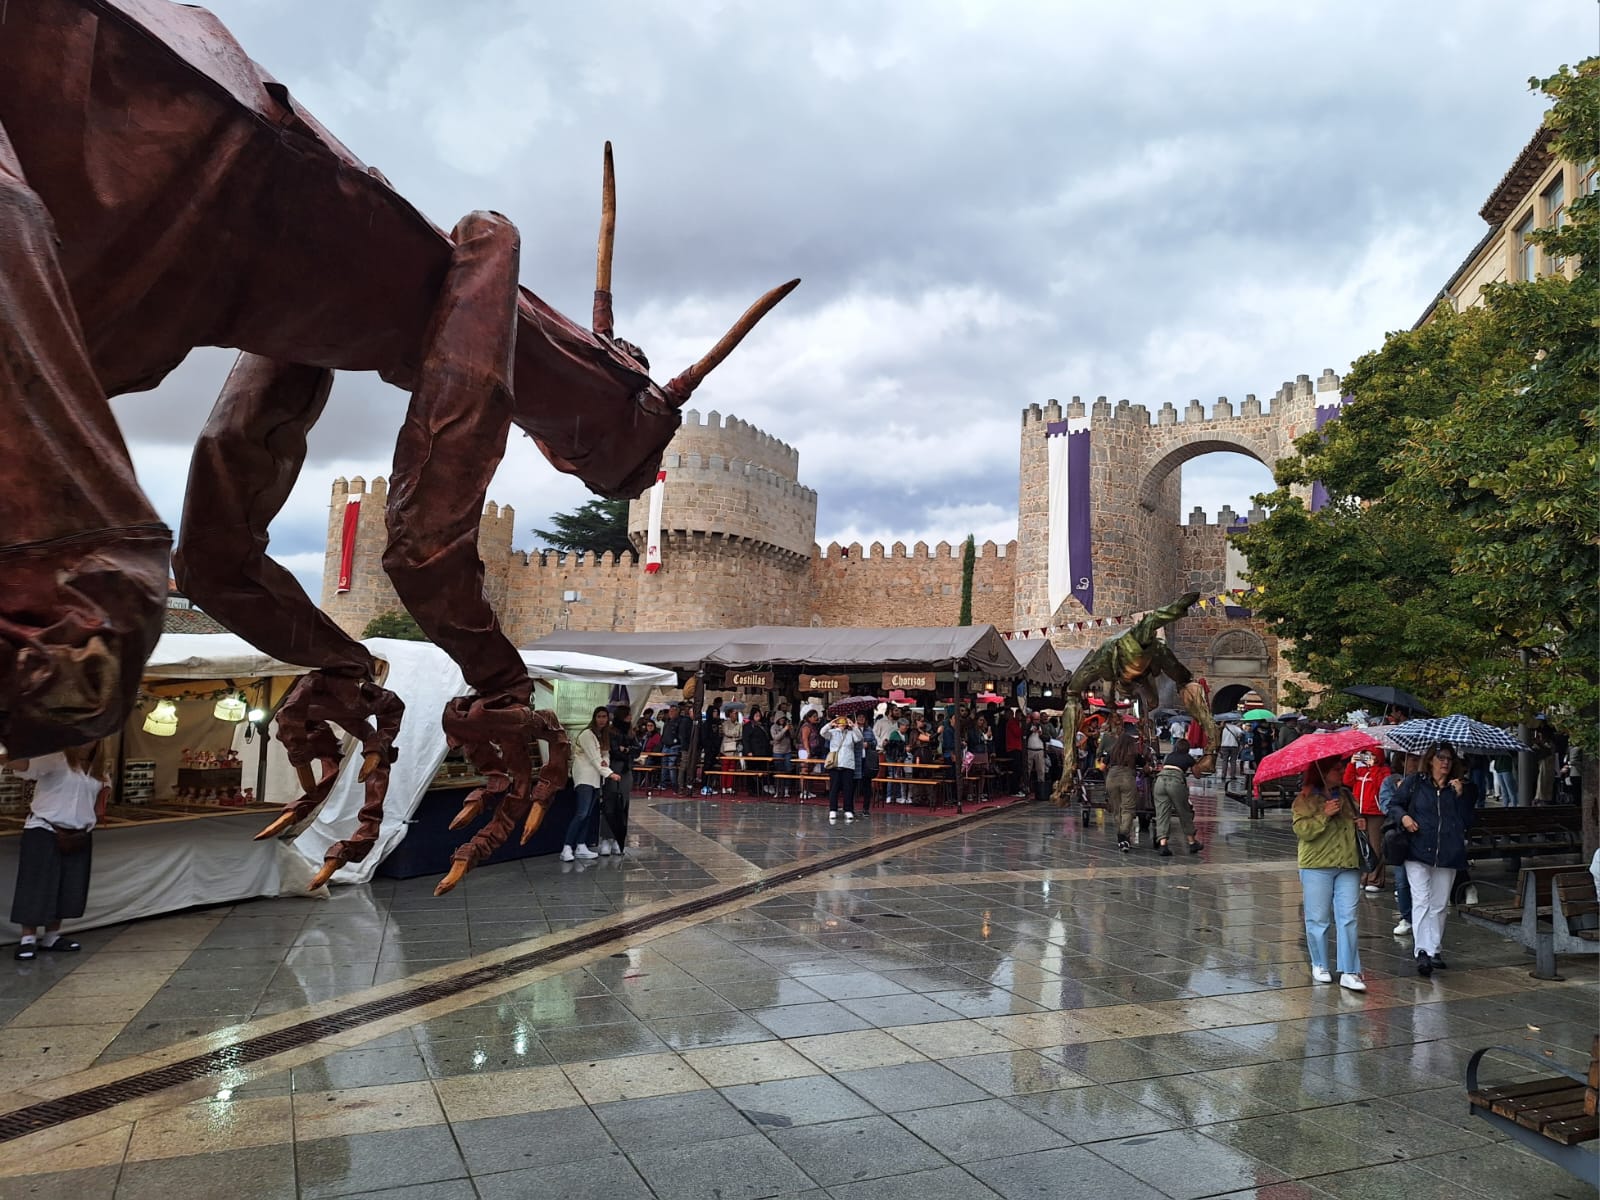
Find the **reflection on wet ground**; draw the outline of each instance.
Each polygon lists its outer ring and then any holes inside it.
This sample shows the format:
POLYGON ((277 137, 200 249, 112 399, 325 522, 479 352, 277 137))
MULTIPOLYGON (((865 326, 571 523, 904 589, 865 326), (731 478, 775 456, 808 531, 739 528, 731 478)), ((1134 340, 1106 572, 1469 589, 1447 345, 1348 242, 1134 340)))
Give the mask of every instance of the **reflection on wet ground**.
POLYGON ((638 799, 629 856, 567 865, 546 857, 477 871, 451 896, 434 900, 431 879, 376 882, 321 902, 287 898, 174 915, 87 934, 82 956, 7 969, 0 987, 0 1054, 7 1111, 150 1069, 162 1062, 301 1019, 370 990, 461 965, 809 860, 821 869, 805 879, 471 993, 0 1146, 0 1196, 211 1196, 223 1177, 237 1196, 396 1196, 816 1197, 1581 1196, 1580 1185, 1468 1116, 1460 1087, 1466 1058, 1481 1044, 1511 1044, 1581 1067, 1596 1026, 1595 971, 1574 963, 1568 984, 1536 983, 1519 948, 1456 920, 1446 928, 1451 970, 1418 979, 1386 894, 1363 897, 1361 951, 1371 991, 1363 998, 1309 982, 1287 815, 1252 822, 1201 794, 1199 856, 1121 855, 1103 827, 1033 804, 845 866, 827 866, 829 855, 937 822, 895 808, 833 827, 815 806, 638 799))

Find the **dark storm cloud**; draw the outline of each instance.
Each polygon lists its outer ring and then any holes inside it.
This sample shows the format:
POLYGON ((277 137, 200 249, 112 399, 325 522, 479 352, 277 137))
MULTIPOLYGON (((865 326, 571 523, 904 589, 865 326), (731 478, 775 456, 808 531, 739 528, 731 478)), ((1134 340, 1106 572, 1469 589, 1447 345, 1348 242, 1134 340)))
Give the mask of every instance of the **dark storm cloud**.
MULTIPOLYGON (((1053 397, 1109 395, 1149 404, 1270 393, 1295 374, 1344 365, 1417 315, 1482 229, 1475 212, 1540 118, 1524 80, 1579 56, 1592 41, 1592 7, 1574 0, 1506 12, 1496 3, 1187 5, 632 3, 582 7, 494 0, 325 4, 322 0, 212 0, 248 50, 360 155, 445 228, 473 207, 503 210, 523 231, 523 281, 568 313, 588 311, 601 141, 616 142, 620 189, 616 281, 619 331, 647 346, 662 378, 700 354, 755 294, 796 273, 806 282, 695 398, 695 408, 737 413, 800 447, 803 478, 821 493, 820 537, 1012 536, 1019 407, 1053 397)), ((331 476, 386 473, 405 398, 372 378, 341 378, 274 548, 298 556, 320 551, 331 476)), ((227 364, 210 353, 156 393, 117 404, 139 458, 192 441, 227 364)), ((584 495, 518 441, 490 494, 517 507, 524 530, 584 495)), ((1190 503, 1244 507, 1267 473, 1230 471, 1224 459, 1190 468, 1190 503)), ((173 483, 166 470, 154 490, 171 518, 173 483)))

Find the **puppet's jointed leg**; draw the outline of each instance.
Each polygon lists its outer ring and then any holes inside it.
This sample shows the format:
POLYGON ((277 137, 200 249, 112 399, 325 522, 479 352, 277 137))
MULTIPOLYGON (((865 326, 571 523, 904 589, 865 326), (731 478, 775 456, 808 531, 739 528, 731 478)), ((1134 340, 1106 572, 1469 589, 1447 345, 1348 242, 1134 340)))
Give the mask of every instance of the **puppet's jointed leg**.
POLYGON ((305 819, 327 798, 342 754, 330 722, 362 740, 366 794, 355 836, 331 846, 313 887, 320 885, 340 864, 364 859, 375 844, 403 703, 374 682, 376 664, 371 655, 315 606, 292 575, 266 555, 269 523, 285 503, 306 455, 306 433, 321 414, 331 386, 331 371, 243 354, 237 361, 202 433, 192 462, 175 573, 183 589, 223 625, 277 659, 317 668, 298 683, 278 712, 278 732, 305 790, 259 837, 273 836, 305 819), (324 772, 319 782, 311 765, 320 761, 324 772))
POLYGON ((519 654, 505 636, 483 590, 484 570, 476 542, 489 483, 504 453, 510 425, 519 243, 514 226, 494 213, 474 213, 463 219, 452 234, 457 246, 437 302, 417 386, 397 443, 387 516, 390 536, 383 563, 404 603, 426 633, 458 663, 476 694, 450 702, 444 716, 445 731, 489 781, 465 803, 455 825, 470 823, 490 800, 500 801, 493 821, 457 852, 441 893, 501 844, 520 819, 536 824, 552 791, 565 784, 569 749, 553 717, 530 710, 532 683, 519 654), (550 753, 533 795, 528 740, 543 723, 550 753))

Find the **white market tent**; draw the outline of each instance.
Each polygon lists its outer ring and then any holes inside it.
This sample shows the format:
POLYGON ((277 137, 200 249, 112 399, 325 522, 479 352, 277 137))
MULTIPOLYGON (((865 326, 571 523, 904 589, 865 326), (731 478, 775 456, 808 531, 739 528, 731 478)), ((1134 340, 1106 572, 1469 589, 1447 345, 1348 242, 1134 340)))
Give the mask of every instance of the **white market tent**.
MULTIPOLYGON (((363 863, 347 864, 332 877, 334 883, 359 883, 371 878, 378 864, 398 843, 448 751, 440 719, 446 701, 470 692, 458 667, 442 650, 432 644, 391 639, 368 639, 363 644, 390 667, 384 684, 407 704, 396 744, 401 754, 391 771, 377 846, 363 863)), ((525 650, 520 652, 536 683, 535 706, 553 707, 553 683, 566 682, 625 686, 637 704, 655 687, 675 687, 678 679, 672 671, 607 657, 562 650, 525 650)), ((357 780, 362 756, 347 754, 337 781, 314 821, 292 842, 297 852, 319 867, 328 848, 354 832, 366 788, 357 780)))
MULTIPOLYGON (((348 753, 332 793, 314 822, 291 845, 251 840, 268 819, 260 812, 221 813, 212 818, 108 830, 96 837, 94 874, 85 916, 66 925, 69 930, 82 930, 195 906, 283 893, 300 894, 327 846, 354 831, 364 789, 355 782, 361 755, 348 753)), ((468 691, 460 672, 440 648, 424 643, 372 638, 363 644, 390 667, 386 682, 407 704, 377 847, 364 863, 344 868, 334 878, 339 883, 369 879, 382 858, 397 845, 443 760, 445 748, 440 719, 445 701, 468 691)), ((308 669, 266 656, 235 635, 225 634, 164 634, 147 665, 142 679, 152 683, 293 678, 308 669)), ((676 685, 671 671, 574 652, 524 652, 523 657, 536 681, 535 703, 550 707, 555 683, 572 682, 624 686, 639 703, 652 687, 676 685)), ((247 747, 241 722, 233 742, 243 753, 245 781, 254 780, 258 749, 268 751, 267 796, 284 802, 299 792, 281 743, 256 737, 247 747)), ((18 839, 0 839, 0 892, 14 887, 18 839)))

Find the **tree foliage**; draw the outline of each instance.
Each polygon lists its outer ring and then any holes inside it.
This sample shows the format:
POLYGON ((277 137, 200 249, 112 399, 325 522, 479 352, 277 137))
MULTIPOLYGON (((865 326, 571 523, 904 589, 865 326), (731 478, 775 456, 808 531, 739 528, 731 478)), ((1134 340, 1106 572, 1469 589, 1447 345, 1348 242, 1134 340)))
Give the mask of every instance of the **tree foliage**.
POLYGON ((958 625, 967 626, 972 625, 972 599, 975 564, 975 536, 969 533, 963 546, 961 596, 958 625))
POLYGON ((627 530, 628 500, 595 499, 589 501, 570 513, 555 513, 550 519, 553 530, 533 529, 532 533, 550 548, 570 552, 603 553, 609 551, 616 555, 632 550, 627 530))
POLYGON ((393 610, 374 617, 363 630, 362 638, 385 637, 403 640, 426 641, 430 640, 410 613, 404 610, 393 610))
MULTIPOLYGON (((1351 401, 1325 430, 1303 437, 1275 472, 1276 491, 1262 498, 1273 514, 1235 539, 1249 560, 1251 581, 1267 588, 1256 610, 1293 643, 1290 664, 1328 689, 1327 711, 1343 710, 1336 689, 1356 683, 1392 683, 1432 700, 1437 708, 1508 723, 1546 712, 1580 744, 1596 750, 1600 702, 1597 535, 1600 527, 1596 425, 1600 415, 1599 205, 1593 193, 1568 204, 1566 224, 1536 234, 1548 255, 1576 262, 1576 273, 1489 287, 1482 305, 1457 314, 1446 304, 1420 329, 1388 335, 1382 347, 1356 360, 1344 384, 1351 401), (1321 479, 1329 505, 1312 514, 1293 492, 1321 479)), ((1585 164, 1600 144, 1600 58, 1532 82, 1555 101, 1546 118, 1556 156, 1585 164)))

